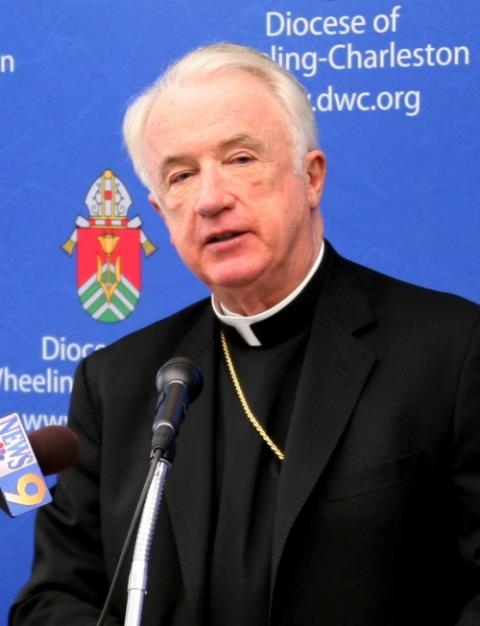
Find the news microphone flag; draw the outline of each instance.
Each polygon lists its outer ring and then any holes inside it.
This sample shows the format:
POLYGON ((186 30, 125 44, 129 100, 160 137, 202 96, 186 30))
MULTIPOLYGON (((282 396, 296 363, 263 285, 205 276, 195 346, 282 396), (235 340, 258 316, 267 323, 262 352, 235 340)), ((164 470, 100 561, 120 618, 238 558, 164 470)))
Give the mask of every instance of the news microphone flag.
POLYGON ((12 517, 16 517, 40 507, 50 502, 51 498, 49 490, 33 451, 19 414, 14 413, 0 419, 0 488, 2 508, 12 517))

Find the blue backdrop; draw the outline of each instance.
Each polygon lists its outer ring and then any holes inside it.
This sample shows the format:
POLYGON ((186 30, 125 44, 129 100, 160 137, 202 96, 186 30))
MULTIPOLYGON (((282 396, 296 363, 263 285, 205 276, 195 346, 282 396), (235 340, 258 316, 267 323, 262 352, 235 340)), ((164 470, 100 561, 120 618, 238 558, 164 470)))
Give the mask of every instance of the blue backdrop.
MULTIPOLYGON (((146 200, 146 192, 135 178, 121 140, 120 126, 127 101, 164 70, 168 62, 194 47, 216 41, 233 41, 257 47, 291 70, 305 83, 318 117, 321 144, 327 154, 329 166, 327 188, 322 204, 328 238, 344 255, 397 277, 480 301, 479 126, 480 95, 478 54, 479 0, 307 0, 285 1, 179 0, 0 0, 0 183, 0 416, 19 411, 28 430, 66 421, 71 378, 81 354, 108 343, 205 295, 207 290, 190 276, 171 248, 164 228, 146 200), (142 252, 138 303, 123 321, 107 323, 96 320, 84 309, 77 293, 77 269, 81 260, 78 245, 68 255, 61 247, 89 214, 84 200, 92 185, 105 170, 112 170, 132 199, 128 219, 141 218, 143 235, 159 249, 148 257, 142 252)), ((4 515, 0 521, 3 560, 9 573, 0 590, 0 624, 5 624, 7 609, 17 588, 27 578, 31 560, 33 514, 13 520, 4 515)))

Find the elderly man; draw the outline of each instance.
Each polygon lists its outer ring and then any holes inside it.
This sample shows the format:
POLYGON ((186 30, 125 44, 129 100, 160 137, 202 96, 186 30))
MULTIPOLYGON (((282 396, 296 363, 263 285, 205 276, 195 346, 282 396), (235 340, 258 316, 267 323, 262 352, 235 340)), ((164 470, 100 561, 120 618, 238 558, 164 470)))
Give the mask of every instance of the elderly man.
MULTIPOLYGON (((81 437, 82 451, 78 464, 60 477, 53 504, 39 512, 34 571, 11 613, 11 625, 94 625, 99 614, 148 465, 152 419, 156 402, 155 373, 164 362, 176 355, 191 357, 204 373, 205 388, 184 422, 155 535, 143 624, 150 626, 461 626, 480 624, 480 308, 459 298, 412 287, 342 259, 323 238, 323 224, 318 208, 325 176, 325 157, 317 147, 313 114, 303 90, 292 76, 257 52, 235 45, 216 45, 197 50, 178 62, 128 109, 124 132, 137 172, 150 190, 150 200, 168 227, 173 245, 191 271, 210 288, 212 296, 87 358, 78 369, 72 402, 71 425, 81 437)), ((126 600, 126 571, 117 586, 107 624, 122 624, 126 600)))

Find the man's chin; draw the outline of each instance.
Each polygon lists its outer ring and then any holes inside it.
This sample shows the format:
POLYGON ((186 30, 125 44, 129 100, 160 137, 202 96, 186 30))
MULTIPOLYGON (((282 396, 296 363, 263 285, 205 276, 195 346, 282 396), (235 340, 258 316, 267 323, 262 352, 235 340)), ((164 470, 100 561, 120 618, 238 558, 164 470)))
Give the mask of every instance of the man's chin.
POLYGON ((246 276, 233 276, 227 279, 217 280, 211 283, 210 288, 213 292, 220 290, 225 292, 232 291, 239 289, 245 289, 254 286, 255 280, 250 277, 246 276))
POLYGON ((232 256, 228 259, 217 259, 204 265, 203 270, 198 277, 211 289, 217 288, 226 289, 233 289, 239 287, 244 287, 254 283, 259 279, 268 267, 269 263, 262 258, 254 258, 258 256, 251 252, 248 254, 244 254, 235 258, 232 256))

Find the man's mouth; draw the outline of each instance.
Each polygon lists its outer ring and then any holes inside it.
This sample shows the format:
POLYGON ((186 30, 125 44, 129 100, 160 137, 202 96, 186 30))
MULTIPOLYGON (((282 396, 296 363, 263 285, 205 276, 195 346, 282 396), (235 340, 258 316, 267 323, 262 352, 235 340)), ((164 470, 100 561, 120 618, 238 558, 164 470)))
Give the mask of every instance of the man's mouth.
POLYGON ((221 242, 228 241, 237 237, 243 233, 237 232, 227 232, 221 234, 212 236, 208 241, 208 244, 221 242))

